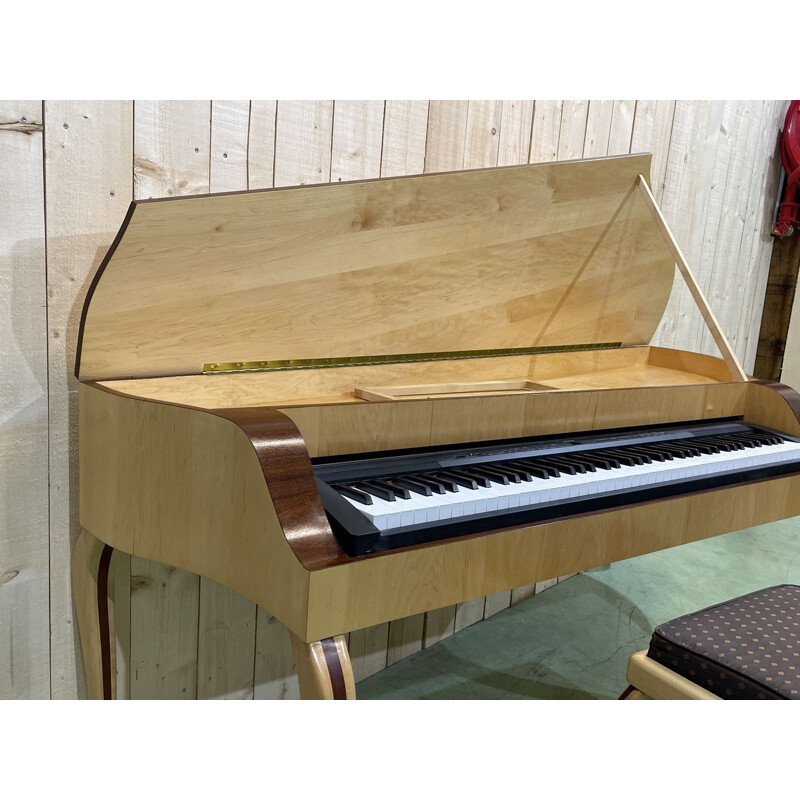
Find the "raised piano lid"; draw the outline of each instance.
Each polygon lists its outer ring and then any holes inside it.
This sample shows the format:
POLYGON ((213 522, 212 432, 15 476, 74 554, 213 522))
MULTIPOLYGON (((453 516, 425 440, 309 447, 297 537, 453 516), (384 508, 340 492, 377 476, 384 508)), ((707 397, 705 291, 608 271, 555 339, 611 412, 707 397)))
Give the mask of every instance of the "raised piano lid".
POLYGON ((674 261, 637 187, 638 174, 649 175, 651 155, 630 156, 227 194, 134 202, 87 296, 81 324, 76 373, 83 380, 201 374, 205 363, 297 359, 314 359, 427 352, 586 345, 601 343, 642 344, 649 342, 662 316, 673 284, 674 261))

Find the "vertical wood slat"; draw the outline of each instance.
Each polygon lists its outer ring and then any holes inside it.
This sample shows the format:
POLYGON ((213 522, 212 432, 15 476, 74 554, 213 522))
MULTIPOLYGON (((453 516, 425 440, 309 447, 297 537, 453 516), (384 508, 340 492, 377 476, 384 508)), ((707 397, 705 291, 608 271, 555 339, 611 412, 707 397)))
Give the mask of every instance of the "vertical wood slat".
POLYGON ((43 128, 42 101, 0 101, 0 317, 0 354, 4 363, 0 376, 0 699, 46 699, 50 697, 48 429, 46 282, 43 165, 43 128))
POLYGON ((749 314, 742 314, 739 330, 734 337, 745 369, 749 373, 753 371, 759 342, 759 334, 769 278, 773 240, 770 234, 772 225, 775 202, 778 196, 781 172, 781 163, 777 154, 779 150, 779 138, 788 105, 788 101, 767 101, 768 105, 763 115, 759 133, 759 144, 753 163, 753 175, 744 232, 736 272, 746 271, 752 278, 745 303, 749 303, 749 314))
MULTIPOLYGON (((192 699, 197 698, 198 670, 198 637, 200 606, 200 577, 190 573, 136 557, 131 557, 131 695, 132 699, 147 698, 192 699)), ((134 149, 134 199, 208 193, 210 186, 211 143, 210 138, 211 106, 210 101, 136 101, 135 106, 134 149)))
MULTIPOLYGON (((690 265, 697 272, 705 230, 705 219, 714 189, 712 185, 724 103, 717 101, 678 101, 675 107, 670 145, 664 176, 664 188, 661 204, 662 211, 690 265)), ((689 338, 683 333, 686 316, 691 309, 691 297, 677 273, 673 291, 652 343, 667 347, 683 347, 689 338)))
MULTIPOLYGON (((772 106, 760 101, 745 101, 730 104, 731 126, 731 149, 725 176, 725 186, 722 196, 720 219, 721 223, 714 238, 714 250, 705 295, 733 349, 738 350, 736 337, 742 316, 750 316, 751 302, 746 302, 749 286, 754 283, 755 275, 748 275, 747 265, 742 276, 728 269, 729 264, 738 265, 744 234, 754 168, 753 159, 757 152, 762 114, 767 113, 771 116, 772 106)), ((716 347, 709 331, 700 325, 695 339, 700 341, 700 349, 715 355, 716 347)))
POLYGON ((45 188, 48 294, 48 384, 49 406, 51 691, 53 698, 85 697, 85 685, 73 616, 70 575, 71 551, 78 534, 77 382, 74 378, 74 363, 80 314, 87 287, 124 218, 131 197, 133 105, 129 102, 71 101, 46 101, 45 106, 45 188))

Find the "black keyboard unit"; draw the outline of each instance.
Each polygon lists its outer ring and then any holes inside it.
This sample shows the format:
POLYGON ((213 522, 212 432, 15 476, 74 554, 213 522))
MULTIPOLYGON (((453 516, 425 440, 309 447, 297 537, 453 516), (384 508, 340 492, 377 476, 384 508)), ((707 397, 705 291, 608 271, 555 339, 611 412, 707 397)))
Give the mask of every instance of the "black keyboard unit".
POLYGON ((311 460, 320 495, 333 531, 347 554, 355 556, 508 527, 521 527, 571 515, 592 512, 800 472, 800 439, 736 421, 726 420, 615 431, 465 444, 459 447, 431 448, 311 460))

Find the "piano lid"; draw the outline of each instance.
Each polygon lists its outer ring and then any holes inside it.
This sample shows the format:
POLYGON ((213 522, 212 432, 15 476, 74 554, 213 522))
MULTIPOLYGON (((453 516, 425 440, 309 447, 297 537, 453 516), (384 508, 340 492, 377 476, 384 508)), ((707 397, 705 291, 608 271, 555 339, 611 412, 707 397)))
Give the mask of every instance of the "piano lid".
POLYGON ((673 284, 674 261, 636 185, 639 172, 649 177, 650 155, 632 156, 136 202, 132 206, 87 295, 81 323, 76 373, 82 380, 196 374, 209 362, 246 362, 621 343, 627 345, 648 344, 661 318, 673 284))

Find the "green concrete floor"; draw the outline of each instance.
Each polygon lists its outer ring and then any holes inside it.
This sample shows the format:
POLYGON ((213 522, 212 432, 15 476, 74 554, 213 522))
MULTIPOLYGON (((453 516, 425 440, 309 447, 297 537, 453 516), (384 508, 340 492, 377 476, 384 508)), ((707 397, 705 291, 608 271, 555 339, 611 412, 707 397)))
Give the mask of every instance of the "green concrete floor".
POLYGON ((615 699, 624 687, 628 656, 646 647, 655 626, 674 617, 778 583, 800 583, 800 516, 655 553, 581 573, 395 664, 357 685, 359 699, 615 699))

